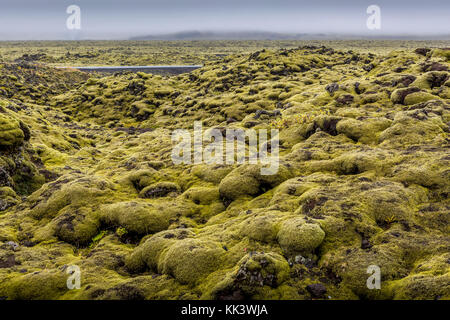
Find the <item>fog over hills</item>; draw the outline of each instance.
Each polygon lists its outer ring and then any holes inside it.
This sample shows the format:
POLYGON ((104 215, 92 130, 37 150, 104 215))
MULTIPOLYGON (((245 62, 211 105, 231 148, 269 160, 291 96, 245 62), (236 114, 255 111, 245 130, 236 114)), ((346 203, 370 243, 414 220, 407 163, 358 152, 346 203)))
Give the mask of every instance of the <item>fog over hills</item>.
POLYGON ((0 40, 123 40, 133 38, 144 39, 308 39, 359 38, 363 37, 382 38, 393 37, 397 38, 412 37, 424 39, 441 39, 449 33, 450 2, 437 0, 422 1, 416 0, 378 0, 374 2, 343 0, 338 1, 326 0, 307 1, 303 0, 230 0, 226 1, 210 0, 131 0, 125 1, 118 0, 0 0, 0 40), (377 5, 380 9, 381 29, 368 29, 366 23, 370 14, 367 10, 372 5, 377 5), (79 8, 79 28, 71 29, 66 26, 72 11, 68 10, 73 4, 79 8))
POLYGON ((384 39, 433 40, 450 40, 450 34, 420 34, 416 35, 408 34, 384 34, 370 35, 366 34, 336 33, 282 33, 258 31, 236 31, 228 32, 224 31, 220 32, 208 31, 185 31, 181 32, 161 34, 154 34, 132 37, 129 40, 321 40, 346 39, 350 40, 357 39, 384 39))

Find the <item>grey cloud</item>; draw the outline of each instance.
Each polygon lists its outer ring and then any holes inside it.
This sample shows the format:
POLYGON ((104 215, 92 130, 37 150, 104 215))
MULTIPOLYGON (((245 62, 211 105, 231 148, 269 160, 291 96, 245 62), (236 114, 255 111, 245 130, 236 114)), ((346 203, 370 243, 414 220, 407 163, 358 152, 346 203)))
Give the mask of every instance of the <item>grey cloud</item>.
POLYGON ((367 17, 365 10, 371 4, 380 5, 382 12, 382 28, 379 32, 387 35, 406 34, 450 34, 450 1, 431 0, 427 1, 407 0, 340 1, 322 0, 311 1, 295 0, 148 0, 28 0, 0 0, 0 39, 65 39, 75 35, 66 29, 67 6, 74 4, 80 6, 82 15, 82 29, 75 36, 85 38, 126 38, 139 35, 169 33, 189 30, 212 31, 265 31, 289 33, 314 33, 371 34, 365 24, 367 17))

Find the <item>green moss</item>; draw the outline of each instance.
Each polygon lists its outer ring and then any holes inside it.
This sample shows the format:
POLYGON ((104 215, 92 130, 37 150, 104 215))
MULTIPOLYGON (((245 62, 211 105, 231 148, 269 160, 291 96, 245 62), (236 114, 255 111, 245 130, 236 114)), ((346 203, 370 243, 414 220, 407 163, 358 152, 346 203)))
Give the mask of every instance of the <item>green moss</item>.
POLYGON ((0 292, 2 296, 12 300, 44 300, 55 299, 62 295, 67 289, 68 291, 66 282, 68 277, 69 276, 60 270, 46 270, 48 271, 43 271, 31 273, 24 275, 19 275, 9 281, 2 282, 0 285, 0 292))
POLYGON ((448 284, 450 281, 450 276, 448 273, 443 275, 413 275, 397 281, 393 281, 389 288, 394 292, 393 299, 400 300, 448 300, 449 296, 450 288, 448 284))
MULTIPOLYGON (((448 136, 450 86, 445 55, 436 54, 440 49, 412 51, 405 47, 417 48, 417 42, 329 42, 331 47, 320 47, 321 42, 282 42, 162 42, 123 44, 111 41, 67 48, 63 42, 36 47, 31 43, 0 44, 3 60, 20 60, 24 50, 37 53, 40 63, 24 69, 22 63, 0 63, 0 115, 13 130, 7 129, 8 145, 0 145, 0 219, 0 297, 17 298, 91 299, 315 299, 306 286, 323 282, 331 299, 448 299, 448 183, 449 179, 448 136), (224 133, 228 128, 279 129, 280 167, 275 175, 262 175, 260 165, 173 165, 171 133, 176 129, 192 129, 194 120, 202 121, 204 128, 217 128, 224 133), (192 63, 193 55, 200 61, 216 61, 192 72, 175 76, 159 76, 129 73, 104 76, 50 68, 43 64, 115 64, 151 64, 155 61, 192 63), (82 290, 65 290, 65 282, 54 284, 66 265, 78 264, 82 271, 82 290), (381 266, 382 290, 367 290, 367 267, 372 264, 381 266), (259 50, 261 46, 294 48, 286 50, 259 50), (387 53, 395 45, 404 48, 387 53), (236 55, 217 57, 217 52, 236 55)), ((431 42, 433 47, 445 45, 441 42, 431 42)))
POLYGON ((14 187, 17 193, 21 195, 28 195, 39 189, 45 182, 45 177, 40 174, 34 164, 24 159, 19 165, 15 171, 15 173, 12 177, 14 183, 14 187))
POLYGON ((25 137, 24 133, 21 128, 19 121, 16 120, 4 114, 0 114, 0 147, 8 147, 17 146, 23 143, 25 137))
POLYGON ((2 196, 2 198, 10 197, 13 198, 17 198, 17 196, 15 192, 12 188, 8 187, 0 187, 0 196, 2 196))
POLYGON ((299 178, 293 178, 286 181, 281 184, 275 189, 270 201, 270 205, 276 205, 281 210, 289 212, 293 212, 298 206, 298 200, 300 196, 309 190, 317 186, 317 184, 309 182, 304 181, 299 178))
POLYGON ((261 216, 251 217, 247 219, 241 223, 241 228, 240 232, 242 236, 246 236, 251 239, 256 241, 269 243, 274 241, 276 239, 278 228, 277 230, 276 215, 272 214, 266 214, 261 216))
POLYGON ((142 235, 153 233, 166 229, 169 225, 169 221, 171 217, 167 215, 167 212, 161 211, 159 208, 144 202, 130 201, 128 202, 121 202, 102 206, 100 212, 101 219, 106 225, 121 226, 132 232, 142 235))
POLYGON ((98 198, 107 194, 113 187, 111 183, 97 177, 85 177, 74 179, 74 177, 66 176, 45 185, 31 196, 29 197, 28 201, 32 203, 31 216, 37 219, 41 219, 45 217, 55 217, 59 211, 70 204, 74 206, 79 207, 86 205, 88 206, 96 203, 94 199, 98 198))
POLYGON ((394 180, 401 182, 406 185, 417 184, 429 188, 435 188, 444 187, 446 184, 446 178, 445 173, 429 167, 417 167, 412 165, 405 168, 399 170, 395 175, 394 180))
POLYGON ((219 188, 220 193, 222 197, 233 200, 246 195, 254 196, 261 192, 260 189, 260 184, 257 179, 251 176, 244 176, 240 174, 233 174, 233 171, 221 181, 219 188))
POLYGON ((325 233, 318 224, 306 223, 304 219, 300 218, 293 218, 287 220, 282 223, 277 236, 278 242, 285 253, 289 255, 305 254, 309 254, 321 244, 325 237, 325 233))
POLYGON ((324 219, 316 220, 320 225, 326 236, 320 247, 320 252, 328 252, 338 247, 345 246, 352 246, 359 245, 361 238, 360 234, 357 233, 358 228, 352 228, 348 227, 348 222, 342 218, 330 216, 326 216, 324 219))
POLYGON ((419 92, 422 90, 420 88, 416 87, 409 87, 407 88, 402 88, 394 90, 391 95, 391 101, 395 104, 403 104, 405 103, 405 99, 408 95, 414 93, 419 92))
POLYGON ((405 97, 404 102, 407 105, 413 105, 418 103, 425 102, 431 100, 438 98, 437 97, 429 93, 423 92, 415 92, 410 94, 405 97))
POLYGON ((197 204, 208 205, 220 201, 220 197, 219 190, 217 187, 191 187, 183 194, 186 198, 192 201, 197 204))
POLYGON ((238 262, 236 267, 225 275, 219 282, 215 283, 211 290, 205 295, 205 298, 214 299, 232 299, 236 293, 243 298, 248 298, 253 297, 261 299, 267 299, 274 292, 273 288, 280 287, 282 283, 288 279, 290 271, 288 262, 279 254, 272 252, 267 253, 261 252, 252 252, 246 255, 238 262))
POLYGON ((444 58, 447 62, 450 61, 450 50, 449 50, 446 48, 443 49, 437 48, 433 50, 432 56, 440 57, 444 58))
POLYGON ((191 230, 175 229, 173 230, 168 230, 160 232, 152 236, 145 240, 126 258, 125 262, 128 269, 133 272, 140 272, 148 268, 152 270, 157 271, 159 260, 162 252, 176 241, 195 236, 191 230))
POLYGON ((186 239, 176 242, 163 253, 158 264, 158 271, 174 276, 173 277, 182 284, 189 284, 193 285, 206 276, 216 270, 221 266, 225 251, 222 247, 215 243, 210 241, 203 241, 192 239, 186 239))
POLYGON ((180 191, 180 187, 176 184, 171 182, 159 182, 150 185, 141 190, 140 194, 139 192, 139 197, 144 198, 155 198, 169 196, 172 194, 176 194, 180 191))
POLYGON ((291 173, 287 167, 281 164, 277 172, 272 175, 265 175, 261 174, 262 165, 244 165, 235 169, 222 180, 219 186, 219 191, 222 197, 229 199, 234 200, 242 196, 249 195, 254 196, 265 192, 291 177, 291 173))
POLYGON ((378 138, 379 134, 390 126, 392 122, 388 119, 379 119, 375 118, 373 119, 365 119, 361 121, 353 119, 348 119, 341 121, 336 125, 336 129, 338 133, 342 133, 351 139, 359 142, 368 144, 372 143, 376 143, 378 138))
POLYGON ((384 158, 382 155, 378 155, 369 153, 357 152, 350 152, 337 157, 332 160, 322 160, 313 162, 309 164, 309 169, 314 172, 319 171, 333 171, 341 175, 346 175, 359 174, 368 171, 382 171, 384 166, 387 166, 387 164, 383 162, 384 158))
POLYGON ((399 255, 399 248, 385 245, 377 248, 377 250, 373 250, 366 252, 362 249, 356 248, 347 254, 343 252, 333 252, 334 256, 327 256, 323 259, 330 269, 343 279, 343 284, 348 288, 358 297, 364 299, 392 299, 391 294, 386 285, 386 281, 397 278, 401 278, 407 273, 408 267, 404 261, 399 255), (381 271, 381 290, 372 290, 367 287, 367 280, 370 275, 366 270, 372 265, 379 266, 381 271))
POLYGON ((19 198, 11 187, 0 187, 0 212, 1 212, 19 203, 19 198))
POLYGON ((449 80, 449 76, 448 72, 444 71, 430 71, 432 72, 427 72, 418 77, 412 84, 422 89, 429 90, 436 87, 440 87, 445 84, 448 78, 449 80))
POLYGON ((98 230, 100 223, 96 213, 86 208, 79 208, 68 206, 61 211, 59 215, 50 222, 54 225, 55 235, 61 240, 73 244, 77 246, 86 245, 93 239, 98 232, 98 230))
POLYGON ((441 118, 436 116, 425 117, 420 120, 414 112, 410 113, 404 112, 398 112, 395 117, 391 126, 379 134, 379 141, 382 145, 401 146, 405 146, 423 143, 433 140, 438 135, 443 133, 444 126, 441 118))
POLYGON ((128 183, 135 187, 137 189, 136 190, 140 191, 144 188, 156 182, 160 179, 161 175, 154 169, 142 169, 131 173, 123 179, 123 182, 128 183))
POLYGON ((407 300, 438 300, 445 300, 449 299, 450 289, 450 276, 446 259, 449 259, 448 254, 429 257, 425 260, 420 261, 412 274, 402 279, 392 281, 387 284, 389 289, 392 293, 394 299, 407 300))
POLYGON ((411 216, 413 201, 410 197, 410 191, 402 186, 401 184, 395 183, 387 183, 383 186, 373 188, 360 194, 364 209, 376 222, 383 224, 390 221, 399 221, 401 220, 408 221, 411 216))

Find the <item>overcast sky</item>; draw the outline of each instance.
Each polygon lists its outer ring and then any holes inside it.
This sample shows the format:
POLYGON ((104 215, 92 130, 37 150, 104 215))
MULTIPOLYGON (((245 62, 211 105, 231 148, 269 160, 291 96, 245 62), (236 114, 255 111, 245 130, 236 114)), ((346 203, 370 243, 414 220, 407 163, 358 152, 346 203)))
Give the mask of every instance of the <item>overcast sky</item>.
POLYGON ((393 35, 426 35, 450 33, 450 0, 340 0, 155 0, 0 0, 0 40, 30 39, 35 40, 43 39, 100 38, 110 39, 144 35, 189 31, 266 31, 288 33, 327 33, 372 35, 376 34, 393 35), (368 30, 366 26, 367 15, 366 8, 374 3, 381 8, 381 30, 368 30), (69 15, 66 11, 67 7, 74 4, 81 8, 81 31, 67 30, 66 21, 69 15))

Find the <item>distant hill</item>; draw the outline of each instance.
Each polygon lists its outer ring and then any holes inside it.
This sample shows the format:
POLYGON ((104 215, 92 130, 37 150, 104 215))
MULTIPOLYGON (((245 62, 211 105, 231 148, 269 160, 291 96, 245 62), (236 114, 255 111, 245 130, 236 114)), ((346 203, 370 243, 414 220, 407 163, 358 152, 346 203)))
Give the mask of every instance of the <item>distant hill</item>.
POLYGON ((146 35, 131 37, 130 40, 323 40, 346 39, 393 39, 416 40, 450 40, 450 34, 438 35, 390 35, 376 34, 372 35, 366 34, 343 34, 321 33, 282 33, 259 31, 235 31, 231 32, 197 31, 185 31, 181 32, 161 34, 146 35))
POLYGON ((306 34, 287 34, 271 32, 260 32, 256 31, 254 32, 250 31, 240 32, 218 32, 204 31, 206 32, 198 31, 183 31, 185 32, 170 33, 166 34, 154 35, 149 35, 139 36, 131 38, 133 40, 285 40, 300 39, 308 35, 306 34))

